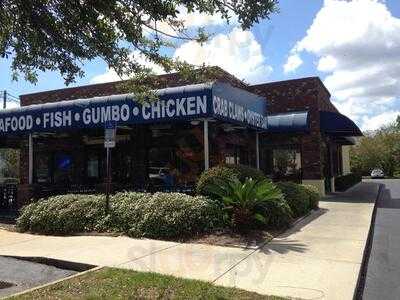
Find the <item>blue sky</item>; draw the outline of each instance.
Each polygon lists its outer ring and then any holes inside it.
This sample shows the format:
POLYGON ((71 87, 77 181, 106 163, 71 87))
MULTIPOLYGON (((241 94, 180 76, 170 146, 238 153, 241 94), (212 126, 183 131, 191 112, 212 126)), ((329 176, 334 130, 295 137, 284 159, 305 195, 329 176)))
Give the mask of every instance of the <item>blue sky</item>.
MULTIPOLYGON (((189 28, 194 28, 198 25, 206 26, 209 31, 214 32, 213 38, 203 47, 193 43, 183 43, 172 55, 193 63, 205 62, 213 65, 217 64, 238 77, 252 83, 274 81, 309 76, 320 76, 332 94, 332 100, 341 112, 351 117, 365 130, 373 129, 393 120, 400 111, 400 0, 356 0, 352 1, 336 0, 280 0, 280 13, 272 15, 271 20, 264 20, 249 31, 242 31, 234 20, 230 25, 223 24, 218 16, 210 17, 182 14, 189 28)), ((62 78, 55 72, 40 73, 38 84, 34 85, 21 79, 17 82, 11 82, 9 67, 10 62, 2 59, 0 63, 0 90, 7 89, 11 94, 15 95, 65 87, 62 78)), ((100 59, 85 64, 86 76, 77 80, 72 86, 119 79, 100 59)))

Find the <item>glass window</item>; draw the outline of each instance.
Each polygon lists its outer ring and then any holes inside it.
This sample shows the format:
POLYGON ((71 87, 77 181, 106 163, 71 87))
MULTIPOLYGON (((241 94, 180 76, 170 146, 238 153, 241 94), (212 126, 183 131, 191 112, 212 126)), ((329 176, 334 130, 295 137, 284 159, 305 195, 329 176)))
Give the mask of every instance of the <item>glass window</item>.
POLYGON ((99 174, 99 165, 100 167, 99 157, 96 155, 91 155, 88 157, 87 166, 87 177, 91 179, 95 179, 100 177, 99 174))
POLYGON ((54 157, 54 183, 69 183, 73 182, 73 160, 71 155, 70 154, 62 153, 56 153, 54 157))
POLYGON ((277 178, 283 179, 288 178, 286 179, 296 178, 299 174, 301 167, 301 156, 300 152, 295 149, 273 149, 273 169, 274 177, 279 177, 277 178))
POLYGON ((239 164, 248 165, 249 163, 249 152, 244 148, 246 147, 236 145, 228 144, 226 149, 225 152, 225 162, 229 164, 239 164))
POLYGON ((166 147, 164 148, 151 148, 149 151, 149 168, 148 166, 149 174, 149 178, 151 183, 156 186, 174 186, 176 178, 179 174, 175 161, 173 148, 166 147))
POLYGON ((296 181, 300 180, 301 174, 301 153, 299 149, 293 148, 272 148, 263 150, 263 161, 262 163, 264 172, 276 180, 285 180, 296 181))
POLYGON ((35 160, 35 164, 34 168, 36 180, 36 183, 50 183, 51 181, 50 166, 50 157, 51 157, 48 153, 42 152, 38 152, 34 154, 35 160))

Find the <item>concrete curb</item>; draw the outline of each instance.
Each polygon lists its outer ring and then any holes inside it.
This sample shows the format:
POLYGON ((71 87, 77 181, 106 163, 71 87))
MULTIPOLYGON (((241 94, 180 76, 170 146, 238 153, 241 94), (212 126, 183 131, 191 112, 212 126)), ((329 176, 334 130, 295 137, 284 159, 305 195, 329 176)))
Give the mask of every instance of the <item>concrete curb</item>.
POLYGON ((37 290, 68 280, 84 275, 90 272, 94 272, 104 268, 105 267, 95 267, 95 268, 79 273, 51 282, 43 285, 32 288, 28 290, 27 290, 11 295, 4 298, 0 298, 1 299, 11 299, 15 297, 27 294, 37 290))
POLYGON ((359 273, 353 298, 355 300, 361 300, 363 297, 364 290, 369 260, 371 250, 373 242, 373 236, 375 224, 377 209, 378 203, 382 196, 383 191, 385 188, 385 184, 380 184, 379 187, 372 214, 370 226, 367 239, 363 253, 363 255, 359 273))
POLYGON ((3 257, 16 259, 35 263, 51 266, 61 269, 70 270, 74 271, 81 272, 87 271, 96 267, 98 266, 94 265, 88 264, 68 261, 50 258, 44 257, 16 256, 2 255, 3 257))

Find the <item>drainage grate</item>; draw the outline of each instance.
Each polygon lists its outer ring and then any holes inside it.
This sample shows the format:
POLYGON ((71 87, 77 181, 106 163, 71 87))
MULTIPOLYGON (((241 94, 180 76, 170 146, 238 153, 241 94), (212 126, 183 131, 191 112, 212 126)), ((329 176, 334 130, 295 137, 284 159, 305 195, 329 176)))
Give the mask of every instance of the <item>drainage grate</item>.
POLYGON ((0 289, 4 289, 9 288, 13 286, 15 286, 15 284, 9 282, 1 281, 0 282, 0 289))

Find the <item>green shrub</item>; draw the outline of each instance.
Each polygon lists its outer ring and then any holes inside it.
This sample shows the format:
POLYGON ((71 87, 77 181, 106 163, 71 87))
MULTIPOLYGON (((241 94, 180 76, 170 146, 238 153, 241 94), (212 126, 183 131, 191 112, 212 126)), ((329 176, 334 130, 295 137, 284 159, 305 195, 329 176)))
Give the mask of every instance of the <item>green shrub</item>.
POLYGON ((238 179, 242 182, 247 178, 251 178, 254 180, 258 181, 266 179, 266 177, 264 173, 260 170, 249 166, 243 165, 229 164, 225 164, 226 167, 234 171, 238 179))
POLYGON ((215 183, 216 179, 223 180, 231 180, 238 179, 242 182, 247 178, 251 178, 257 181, 267 179, 263 172, 257 169, 248 166, 240 165, 226 164, 222 164, 212 168, 203 172, 199 178, 196 187, 196 192, 200 195, 211 196, 207 191, 207 186, 211 184, 215 183))
POLYGON ((293 214, 286 200, 284 199, 278 201, 268 201, 264 206, 264 213, 266 220, 265 224, 267 228, 280 229, 289 227, 293 220, 293 214))
POLYGON ((350 188, 358 183, 362 181, 362 176, 358 174, 354 173, 350 173, 350 174, 345 175, 335 178, 335 190, 338 191, 344 191, 350 188))
POLYGON ((319 207, 320 195, 318 190, 317 187, 316 187, 312 185, 302 184, 301 186, 305 188, 307 193, 308 193, 309 198, 310 208, 315 209, 316 209, 319 207))
POLYGON ((309 212, 311 208, 310 199, 309 195, 305 187, 295 183, 291 182, 280 182, 276 185, 282 192, 292 212, 294 217, 298 217, 303 216, 309 212))
POLYGON ((21 216, 17 220, 17 226, 20 231, 30 231, 38 233, 53 234, 64 234, 76 232, 92 231, 96 230, 100 220, 105 219, 104 208, 104 197, 96 195, 81 195, 72 194, 66 195, 55 196, 32 203, 24 207, 21 212, 21 216))
POLYGON ((268 202, 283 201, 283 196, 280 190, 271 182, 266 179, 259 181, 248 178, 242 182, 236 178, 227 180, 215 179, 215 183, 210 184, 206 188, 208 192, 216 196, 216 197, 222 204, 223 208, 229 215, 231 226, 239 230, 245 230, 254 227, 259 223, 264 224, 264 226, 267 222, 265 206, 268 202))
POLYGON ((95 231, 117 231, 135 237, 164 238, 178 238, 208 231, 221 225, 222 219, 222 213, 216 203, 202 196, 197 197, 176 193, 158 193, 154 194, 125 192, 114 195, 110 198, 110 214, 106 216, 104 208, 104 195, 67 195, 51 197, 24 207, 17 221, 17 228, 21 231, 28 231, 49 234, 65 234, 95 231))
POLYGON ((118 229, 133 237, 164 238, 175 238, 198 234, 209 231, 222 225, 222 213, 216 203, 203 196, 193 197, 185 194, 175 193, 157 193, 152 195, 126 192, 116 194, 113 198, 112 209, 114 213, 113 218, 118 229))

